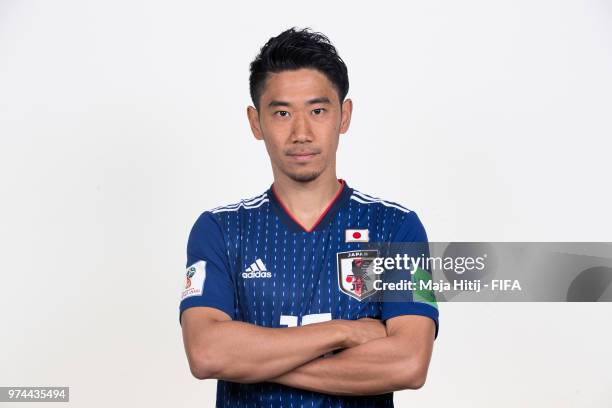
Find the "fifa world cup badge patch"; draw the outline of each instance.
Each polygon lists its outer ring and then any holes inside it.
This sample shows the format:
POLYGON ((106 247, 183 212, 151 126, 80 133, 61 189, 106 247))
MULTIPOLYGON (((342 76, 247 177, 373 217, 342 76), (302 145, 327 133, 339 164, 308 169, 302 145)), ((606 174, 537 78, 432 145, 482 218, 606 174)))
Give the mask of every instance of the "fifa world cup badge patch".
POLYGON ((204 260, 200 260, 187 268, 186 272, 186 276, 184 288, 182 292, 181 301, 188 297, 201 295, 203 291, 203 287, 205 279, 206 271, 206 263, 204 260))
POLYGON ((374 281, 379 277, 374 271, 372 261, 378 257, 378 250, 354 250, 356 251, 341 252, 337 253, 337 259, 338 281, 340 291, 360 301, 378 292, 374 287, 374 281))

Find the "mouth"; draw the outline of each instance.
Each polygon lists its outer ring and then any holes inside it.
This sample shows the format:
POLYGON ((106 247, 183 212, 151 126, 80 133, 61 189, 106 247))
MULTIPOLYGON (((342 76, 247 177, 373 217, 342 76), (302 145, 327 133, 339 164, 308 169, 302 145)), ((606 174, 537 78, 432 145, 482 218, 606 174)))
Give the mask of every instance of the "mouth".
POLYGON ((320 153, 316 151, 299 151, 301 152, 296 152, 288 153, 287 156, 296 161, 301 162, 312 160, 314 158, 320 153))

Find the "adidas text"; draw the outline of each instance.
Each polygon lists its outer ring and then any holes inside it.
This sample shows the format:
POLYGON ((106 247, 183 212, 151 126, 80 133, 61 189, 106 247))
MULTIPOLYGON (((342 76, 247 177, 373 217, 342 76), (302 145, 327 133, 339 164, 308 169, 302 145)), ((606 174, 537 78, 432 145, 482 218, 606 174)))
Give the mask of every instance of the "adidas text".
POLYGON ((269 278, 272 276, 271 272, 261 271, 258 271, 254 272, 244 272, 242 273, 242 277, 246 279, 249 278, 269 278))

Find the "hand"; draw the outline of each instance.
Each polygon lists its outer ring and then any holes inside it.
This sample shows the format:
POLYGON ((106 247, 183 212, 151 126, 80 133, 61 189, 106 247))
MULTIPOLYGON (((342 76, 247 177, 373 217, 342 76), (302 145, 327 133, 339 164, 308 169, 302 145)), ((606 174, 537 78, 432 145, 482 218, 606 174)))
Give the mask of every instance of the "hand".
POLYGON ((386 337, 386 327, 380 320, 371 318, 362 318, 355 321, 347 320, 350 328, 346 343, 346 347, 354 347, 372 340, 386 337))

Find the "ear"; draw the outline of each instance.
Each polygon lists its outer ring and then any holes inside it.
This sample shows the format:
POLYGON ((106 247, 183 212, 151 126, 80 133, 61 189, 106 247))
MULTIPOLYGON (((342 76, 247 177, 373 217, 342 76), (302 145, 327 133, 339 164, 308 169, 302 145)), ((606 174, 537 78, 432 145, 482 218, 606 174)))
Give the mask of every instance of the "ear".
POLYGON ((252 132, 254 136, 257 140, 263 140, 263 133, 261 130, 259 119, 258 112, 256 108, 252 106, 247 106, 247 115, 252 132))
POLYGON ((339 134, 343 134, 347 132, 349 127, 351 118, 353 105, 351 99, 347 99, 342 103, 341 112, 341 120, 339 134))

